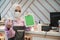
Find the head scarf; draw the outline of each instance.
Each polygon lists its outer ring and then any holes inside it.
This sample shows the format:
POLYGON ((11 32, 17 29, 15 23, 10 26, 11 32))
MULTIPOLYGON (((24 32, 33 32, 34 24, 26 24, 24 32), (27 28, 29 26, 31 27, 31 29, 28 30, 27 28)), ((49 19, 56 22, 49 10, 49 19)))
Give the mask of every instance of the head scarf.
POLYGON ((17 3, 13 4, 13 5, 10 10, 11 12, 12 18, 13 16, 12 20, 16 19, 15 18, 14 15, 16 7, 19 6, 21 8, 19 4, 17 3))

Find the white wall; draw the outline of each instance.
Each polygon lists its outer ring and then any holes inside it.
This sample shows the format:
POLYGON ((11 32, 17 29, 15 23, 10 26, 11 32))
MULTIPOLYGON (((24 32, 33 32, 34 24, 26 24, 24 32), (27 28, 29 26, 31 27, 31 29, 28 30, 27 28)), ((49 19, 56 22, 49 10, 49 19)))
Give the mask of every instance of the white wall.
POLYGON ((41 23, 48 23, 46 24, 50 23, 50 12, 60 12, 60 0, 12 0, 14 1, 8 0, 1 0, 0 3, 0 13, 2 16, 2 18, 7 18, 12 17, 12 14, 10 13, 10 9, 13 4, 13 3, 17 2, 21 5, 22 11, 22 15, 26 14, 27 11, 32 13, 34 16, 36 21, 38 22, 40 19, 41 23))

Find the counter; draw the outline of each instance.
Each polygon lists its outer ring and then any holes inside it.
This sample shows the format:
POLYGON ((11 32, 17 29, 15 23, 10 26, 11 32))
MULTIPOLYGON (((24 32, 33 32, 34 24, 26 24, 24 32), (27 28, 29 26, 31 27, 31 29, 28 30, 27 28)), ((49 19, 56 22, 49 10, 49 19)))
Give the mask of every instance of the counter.
POLYGON ((36 32, 32 31, 26 31, 26 35, 24 35, 28 38, 29 36, 30 40, 38 40, 36 39, 41 40, 60 40, 60 33, 58 32, 50 32, 52 31, 48 32, 47 31, 47 35, 46 32, 42 31, 40 32, 34 31, 36 32))
POLYGON ((58 32, 51 32, 53 31, 47 32, 48 33, 46 34, 47 33, 46 32, 42 31, 38 32, 39 31, 26 31, 26 33, 35 34, 37 34, 46 35, 44 34, 52 36, 59 36, 60 38, 60 33, 58 32))
MULTIPOLYGON (((33 40, 33 37, 44 38, 44 37, 46 35, 47 38, 53 38, 54 40, 56 39, 57 40, 57 39, 59 40, 60 39, 60 32, 53 32, 53 31, 49 31, 49 32, 47 32, 47 35, 46 32, 43 31, 25 31, 26 35, 28 35, 31 36, 32 39, 31 40, 33 40), (39 36, 39 37, 38 36, 39 36)), ((0 26, 0 32, 5 32, 5 30, 4 29, 6 28, 4 26, 0 26)), ((7 37, 5 36, 5 38, 7 40, 7 37)), ((5 34, 5 35, 7 35, 5 34)), ((34 40, 35 40, 35 39, 34 40)))
POLYGON ((40 24, 38 24, 36 28, 35 26, 35 30, 37 28, 36 32, 34 29, 34 28, 30 31, 26 31, 26 33, 36 34, 40 34, 45 35, 46 34, 46 35, 55 36, 59 36, 60 38, 60 32, 55 32, 52 30, 48 31, 47 34, 46 33, 45 31, 41 31, 42 26, 49 26, 45 24, 46 25, 40 24))
MULTIPOLYGON (((33 31, 25 31, 27 39, 29 36, 30 38, 30 40, 60 40, 60 32, 56 32, 52 30, 50 30, 50 31, 46 33, 45 31, 41 31, 42 24, 41 26, 39 23, 38 27, 40 28, 36 29, 39 31, 37 31, 33 29, 31 30, 33 31)), ((36 28, 37 28, 37 27, 36 26, 36 28)))

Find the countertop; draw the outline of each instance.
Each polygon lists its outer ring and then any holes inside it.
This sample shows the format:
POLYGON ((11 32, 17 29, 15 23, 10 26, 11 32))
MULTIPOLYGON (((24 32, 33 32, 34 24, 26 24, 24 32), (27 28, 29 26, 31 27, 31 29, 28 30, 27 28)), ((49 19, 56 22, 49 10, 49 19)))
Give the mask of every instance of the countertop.
MULTIPOLYGON (((38 32, 39 31, 26 31, 26 33, 37 34, 45 35, 46 33, 46 32, 42 31, 38 32)), ((47 32, 47 36, 48 35, 53 36, 59 36, 60 38, 60 32, 56 32, 50 31, 51 32, 47 32)))

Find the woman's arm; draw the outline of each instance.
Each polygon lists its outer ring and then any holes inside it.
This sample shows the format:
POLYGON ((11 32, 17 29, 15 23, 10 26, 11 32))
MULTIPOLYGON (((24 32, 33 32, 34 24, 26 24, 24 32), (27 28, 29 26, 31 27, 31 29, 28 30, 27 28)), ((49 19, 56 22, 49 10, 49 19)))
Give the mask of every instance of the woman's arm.
POLYGON ((12 37, 10 38, 15 37, 15 32, 12 27, 9 31, 10 33, 10 37, 12 37))

